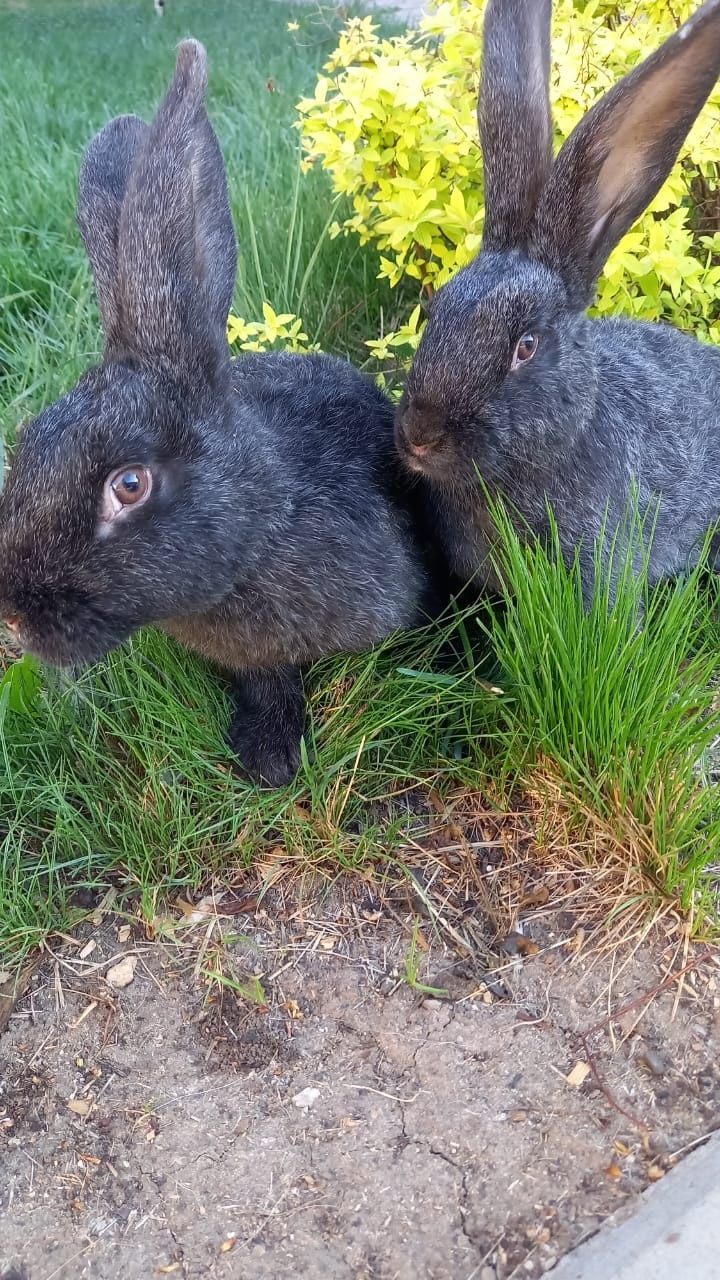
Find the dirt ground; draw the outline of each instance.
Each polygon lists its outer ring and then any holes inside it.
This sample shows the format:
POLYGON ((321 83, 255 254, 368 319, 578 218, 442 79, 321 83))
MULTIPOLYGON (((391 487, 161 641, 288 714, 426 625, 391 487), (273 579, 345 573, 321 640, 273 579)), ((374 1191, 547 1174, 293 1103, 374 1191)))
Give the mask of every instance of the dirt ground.
MULTIPOLYGON (((718 957, 706 948, 690 949, 669 916, 649 933, 601 947, 608 935, 579 922, 566 886, 563 909, 550 907, 558 888, 535 876, 509 938, 498 940, 496 922, 463 887, 464 905, 442 891, 441 854, 434 853, 437 873, 420 884, 376 871, 338 881, 277 879, 261 900, 251 874, 194 904, 179 901, 147 938, 147 925, 98 909, 71 938, 55 939, 0 1040, 0 1276, 33 1280, 133 1280, 152 1276, 400 1280, 498 1280, 539 1275, 720 1123, 718 957), (431 878, 436 907, 423 911, 431 878), (207 979, 215 971, 234 987, 207 979)), ((509 874, 481 852, 477 862, 486 881, 509 874)))

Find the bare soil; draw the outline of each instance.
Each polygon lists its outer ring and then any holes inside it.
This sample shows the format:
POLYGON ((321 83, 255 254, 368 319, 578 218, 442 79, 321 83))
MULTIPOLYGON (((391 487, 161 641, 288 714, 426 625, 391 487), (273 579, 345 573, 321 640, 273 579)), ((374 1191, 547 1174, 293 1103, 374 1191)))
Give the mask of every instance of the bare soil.
POLYGON ((153 1276, 400 1280, 500 1280, 541 1274, 720 1123, 718 961, 708 948, 689 949, 670 917, 649 932, 606 947, 566 909, 531 908, 504 947, 474 901, 468 915, 480 943, 471 951, 439 906, 432 921, 370 874, 341 881, 277 884, 259 902, 250 881, 154 923, 162 938, 147 939, 147 926, 97 912, 73 938, 56 940, 0 1040, 0 1275, 38 1280, 128 1280, 153 1276), (127 987, 112 987, 112 968, 128 958, 135 971, 127 987), (243 991, 207 979, 215 970, 243 991))

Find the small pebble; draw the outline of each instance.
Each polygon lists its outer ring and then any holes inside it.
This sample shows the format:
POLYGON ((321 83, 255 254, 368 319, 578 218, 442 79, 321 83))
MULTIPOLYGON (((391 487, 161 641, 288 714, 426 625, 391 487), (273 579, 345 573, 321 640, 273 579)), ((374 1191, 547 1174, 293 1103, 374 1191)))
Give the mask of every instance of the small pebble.
POLYGON ((311 1108, 320 1096, 320 1090, 312 1087, 307 1087, 292 1097, 292 1101, 297 1108, 307 1111, 311 1108))

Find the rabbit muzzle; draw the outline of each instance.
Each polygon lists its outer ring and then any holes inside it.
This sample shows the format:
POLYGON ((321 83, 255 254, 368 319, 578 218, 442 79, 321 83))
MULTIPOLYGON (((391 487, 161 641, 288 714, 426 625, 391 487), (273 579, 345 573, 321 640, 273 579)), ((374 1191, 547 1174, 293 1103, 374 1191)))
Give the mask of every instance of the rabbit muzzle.
POLYGON ((397 448, 403 460, 411 470, 430 473, 435 465, 440 461, 439 455, 447 438, 447 422, 442 411, 420 399, 407 398, 401 401, 396 420, 395 436, 397 448))

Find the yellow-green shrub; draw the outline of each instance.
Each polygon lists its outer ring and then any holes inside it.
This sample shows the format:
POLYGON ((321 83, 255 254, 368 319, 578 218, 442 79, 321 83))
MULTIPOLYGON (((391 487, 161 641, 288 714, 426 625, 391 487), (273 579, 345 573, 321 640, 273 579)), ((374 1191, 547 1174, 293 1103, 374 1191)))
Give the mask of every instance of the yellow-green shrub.
MULTIPOLYGON (((363 242, 375 241, 381 252, 381 272, 394 286, 407 276, 418 281, 419 292, 430 292, 474 256, 480 244, 483 220, 482 171, 475 116, 484 0, 437 0, 418 30, 396 38, 382 38, 371 18, 350 19, 311 97, 299 103, 299 121, 306 166, 318 161, 329 171, 335 191, 350 197, 353 212, 331 230, 336 234, 356 233, 363 242)), ((663 319, 695 330, 700 336, 720 343, 720 204, 715 193, 720 142, 720 89, 716 89, 683 149, 682 157, 657 199, 612 255, 598 287, 597 312, 622 312, 647 319, 663 319)), ((557 144, 565 138, 598 96, 650 51, 696 7, 696 0, 628 0, 627 8, 618 0, 555 0, 551 88, 557 144)), ((369 344, 380 358, 392 347, 415 344, 421 316, 417 308, 402 331, 369 344)))
POLYGON ((255 352, 278 350, 285 350, 293 352, 305 352, 318 349, 309 345, 308 335, 303 331, 302 320, 291 313, 277 314, 269 302, 265 301, 262 308, 263 314, 263 321, 248 321, 234 313, 230 314, 227 327, 228 341, 231 345, 237 344, 240 350, 255 352))

